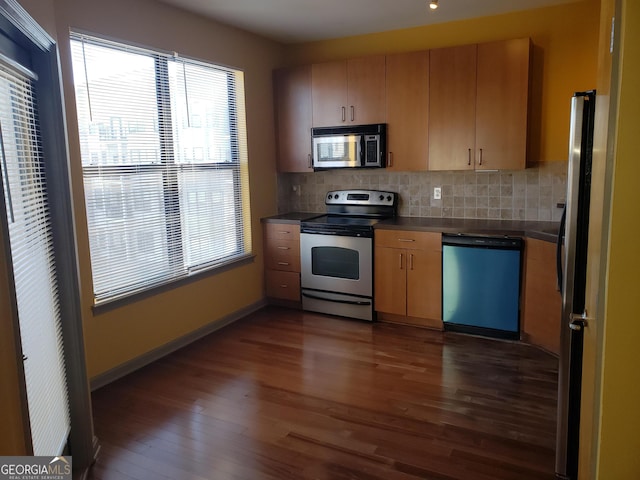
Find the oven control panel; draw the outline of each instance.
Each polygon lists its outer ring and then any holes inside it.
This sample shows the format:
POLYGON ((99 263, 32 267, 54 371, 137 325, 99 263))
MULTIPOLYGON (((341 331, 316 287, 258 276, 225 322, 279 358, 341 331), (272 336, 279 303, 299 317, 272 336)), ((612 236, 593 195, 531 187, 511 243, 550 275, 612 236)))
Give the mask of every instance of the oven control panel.
POLYGON ((330 205, 366 205, 375 206, 379 205, 388 206, 395 206, 397 202, 397 193, 384 191, 372 190, 339 190, 337 191, 331 191, 326 194, 325 200, 325 204, 330 205))

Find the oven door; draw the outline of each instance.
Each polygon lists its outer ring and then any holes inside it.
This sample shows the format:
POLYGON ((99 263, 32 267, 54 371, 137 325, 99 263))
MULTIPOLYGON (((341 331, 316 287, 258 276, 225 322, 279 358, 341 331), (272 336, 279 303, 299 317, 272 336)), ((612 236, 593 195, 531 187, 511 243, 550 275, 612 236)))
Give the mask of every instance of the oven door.
POLYGON ((301 288, 319 290, 327 292, 337 292, 342 294, 362 296, 371 298, 373 287, 372 260, 372 238, 302 233, 300 237, 301 261, 301 288))

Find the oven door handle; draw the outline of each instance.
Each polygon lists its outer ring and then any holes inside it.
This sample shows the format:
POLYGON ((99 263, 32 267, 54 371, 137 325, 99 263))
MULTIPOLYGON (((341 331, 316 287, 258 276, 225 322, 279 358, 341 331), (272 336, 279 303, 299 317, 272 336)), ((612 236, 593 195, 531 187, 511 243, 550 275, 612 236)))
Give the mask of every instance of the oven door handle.
POLYGON ((371 305, 371 301, 365 300, 367 301, 354 301, 346 300, 332 299, 314 295, 307 293, 302 292, 302 296, 309 298, 337 303, 353 305, 364 306, 371 305))

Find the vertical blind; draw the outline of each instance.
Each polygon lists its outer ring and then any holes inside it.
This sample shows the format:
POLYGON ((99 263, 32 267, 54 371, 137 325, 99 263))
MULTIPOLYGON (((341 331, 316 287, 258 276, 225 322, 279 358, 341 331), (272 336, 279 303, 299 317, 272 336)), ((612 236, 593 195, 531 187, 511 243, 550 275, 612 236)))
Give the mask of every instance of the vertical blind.
POLYGON ((29 78, 0 64, 0 151, 3 189, 8 223, 9 240, 22 348, 24 356, 24 369, 33 451, 34 455, 60 455, 66 443, 70 427, 61 327, 51 230, 51 224, 46 187, 45 169, 41 149, 34 92, 29 78))
POLYGON ((71 44, 95 299, 96 303, 108 301, 243 258, 250 253, 251 243, 249 223, 247 156, 243 72, 113 42, 72 32, 71 44))

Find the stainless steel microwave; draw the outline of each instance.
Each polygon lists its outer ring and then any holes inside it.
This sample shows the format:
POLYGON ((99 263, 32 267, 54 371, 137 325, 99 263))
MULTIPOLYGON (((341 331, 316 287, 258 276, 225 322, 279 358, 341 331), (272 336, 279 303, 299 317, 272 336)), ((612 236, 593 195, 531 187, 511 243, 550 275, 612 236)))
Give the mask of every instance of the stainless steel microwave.
POLYGON ((339 168, 375 168, 385 167, 386 147, 386 124, 372 124, 368 125, 312 128, 313 168, 317 170, 339 168))

